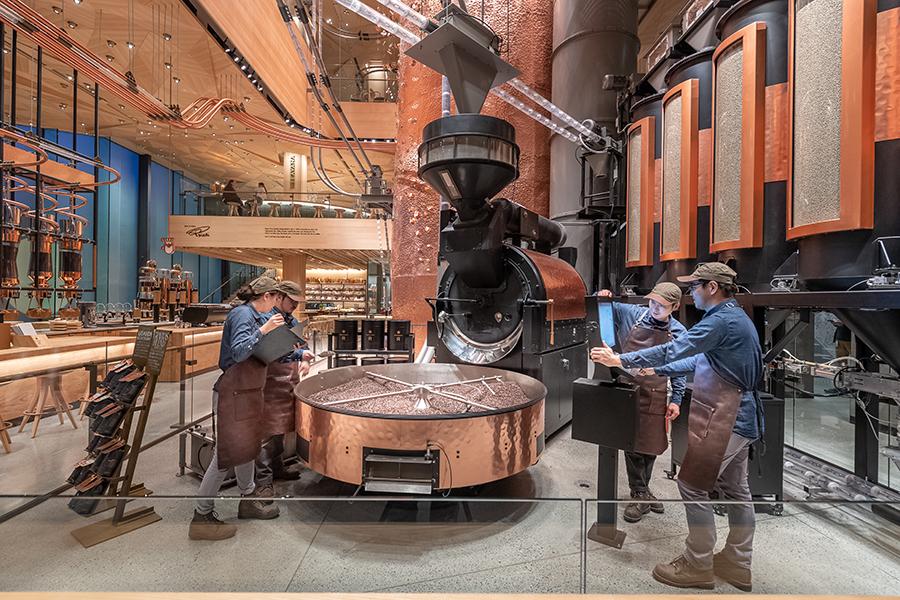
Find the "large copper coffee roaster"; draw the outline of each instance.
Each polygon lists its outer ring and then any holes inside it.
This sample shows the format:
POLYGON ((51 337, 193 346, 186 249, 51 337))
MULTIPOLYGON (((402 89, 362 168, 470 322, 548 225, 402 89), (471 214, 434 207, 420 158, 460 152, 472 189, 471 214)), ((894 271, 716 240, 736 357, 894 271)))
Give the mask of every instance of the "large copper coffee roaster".
POLYGON ((88 220, 76 212, 87 205, 87 198, 69 191, 60 194, 68 199, 69 203, 57 209, 57 219, 60 227, 58 237, 59 277, 62 281, 64 305, 57 313, 61 318, 78 318, 79 310, 76 304, 82 295, 79 283, 83 275, 83 253, 85 241, 84 232, 88 220))
POLYGON ((19 245, 23 231, 22 219, 28 209, 28 205, 6 198, 4 202, 2 220, 2 226, 0 226, 0 243, 2 243, 2 264, 0 264, 0 310, 5 320, 12 320, 16 318, 18 313, 12 306, 12 301, 20 297, 17 260, 19 245))
POLYGON ((342 482, 363 486, 369 491, 420 493, 479 485, 514 475, 536 463, 544 444, 544 400, 547 390, 541 382, 525 375, 504 370, 457 364, 399 364, 335 368, 303 380, 294 388, 297 396, 298 452, 312 470, 342 482), (528 398, 524 403, 500 410, 422 416, 413 408, 399 414, 375 414, 356 411, 352 403, 325 405, 308 401, 314 393, 365 377, 387 378, 408 383, 428 397, 430 388, 465 381, 488 386, 499 379, 517 384, 528 398))

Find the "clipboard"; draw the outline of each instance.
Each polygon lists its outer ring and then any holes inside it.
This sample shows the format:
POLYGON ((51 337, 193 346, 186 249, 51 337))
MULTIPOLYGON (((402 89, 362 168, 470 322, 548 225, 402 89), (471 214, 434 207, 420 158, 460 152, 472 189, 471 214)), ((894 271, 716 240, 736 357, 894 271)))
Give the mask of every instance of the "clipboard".
POLYGON ((252 356, 264 364, 268 365, 292 353, 296 344, 304 342, 302 338, 286 325, 283 325, 263 336, 257 344, 253 351, 252 356))

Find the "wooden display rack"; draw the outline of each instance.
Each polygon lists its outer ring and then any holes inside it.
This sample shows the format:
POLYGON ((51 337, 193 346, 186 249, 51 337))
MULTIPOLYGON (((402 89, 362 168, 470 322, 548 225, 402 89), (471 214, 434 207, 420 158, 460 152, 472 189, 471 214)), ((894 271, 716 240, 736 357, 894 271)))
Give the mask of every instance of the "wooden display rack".
POLYGON ((122 430, 131 449, 125 461, 125 474, 120 476, 121 465, 111 481, 108 500, 100 505, 98 512, 116 508, 111 518, 74 530, 71 534, 86 548, 104 542, 161 520, 152 506, 141 507, 126 513, 127 496, 151 493, 141 484, 133 485, 134 475, 158 378, 161 371, 170 331, 158 330, 154 326, 142 325, 138 331, 134 349, 133 362, 147 373, 148 379, 140 406, 135 403, 124 420, 122 430), (135 413, 138 413, 137 424, 131 432, 135 413))

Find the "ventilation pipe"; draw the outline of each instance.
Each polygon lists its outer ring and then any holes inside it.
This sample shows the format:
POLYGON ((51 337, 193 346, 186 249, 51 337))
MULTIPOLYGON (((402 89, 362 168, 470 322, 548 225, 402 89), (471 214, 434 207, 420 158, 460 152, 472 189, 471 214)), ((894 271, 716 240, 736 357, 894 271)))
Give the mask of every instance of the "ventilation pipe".
MULTIPOLYGON (((558 0, 554 3, 552 69, 552 102, 580 122, 590 118, 599 126, 606 127, 610 136, 616 133, 617 91, 603 89, 604 75, 630 75, 635 72, 640 44, 637 34, 638 12, 637 0, 558 0)), ((555 134, 551 140, 550 216, 555 219, 572 219, 581 208, 580 167, 574 156, 575 148, 563 137, 555 134)))

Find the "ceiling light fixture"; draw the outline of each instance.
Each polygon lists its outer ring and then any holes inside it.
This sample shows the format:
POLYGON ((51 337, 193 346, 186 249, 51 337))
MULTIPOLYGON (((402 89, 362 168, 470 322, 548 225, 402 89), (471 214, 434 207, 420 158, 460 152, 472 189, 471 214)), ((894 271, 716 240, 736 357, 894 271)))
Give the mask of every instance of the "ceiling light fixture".
POLYGON ((74 29, 77 28, 78 24, 73 21, 69 20, 66 24, 70 29, 74 29))
POLYGON ((107 54, 105 58, 106 58, 107 61, 111 63, 112 62, 115 60, 115 57, 112 55, 107 54))
POLYGON ((169 33, 164 33, 163 32, 162 37, 165 41, 169 41, 172 39, 172 35, 169 33))
POLYGON ((172 68, 172 64, 169 62, 165 62, 164 64, 165 68, 170 70, 172 68))
POLYGON ((108 47, 109 48, 113 48, 117 45, 115 41, 111 40, 107 40, 106 43, 108 47))
POLYGON ((173 80, 175 84, 179 84, 181 81, 181 79, 180 78, 176 76, 177 77, 173 77, 173 80))
POLYGON ((131 41, 127 41, 126 44, 129 49, 133 49, 135 46, 135 44, 131 41))
POLYGON ((62 7, 56 6, 52 6, 52 11, 57 15, 62 13, 63 11, 62 7))
POLYGON ((81 4, 83 0, 73 0, 73 2, 75 5, 79 5, 81 4))
POLYGON ((247 66, 246 64, 245 64, 241 66, 241 70, 246 71, 248 67, 247 66))
POLYGON ((66 110, 67 108, 67 104, 63 103, 60 103, 58 106, 60 110, 66 110))

